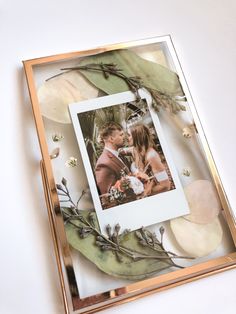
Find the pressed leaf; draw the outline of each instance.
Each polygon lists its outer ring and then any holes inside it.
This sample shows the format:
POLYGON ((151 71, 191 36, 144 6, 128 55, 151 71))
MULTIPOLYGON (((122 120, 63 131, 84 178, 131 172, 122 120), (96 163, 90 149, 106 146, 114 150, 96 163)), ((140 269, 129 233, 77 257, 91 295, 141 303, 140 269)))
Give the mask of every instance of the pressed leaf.
MULTIPOLYGON (((81 253, 98 267, 102 271, 110 275, 121 278, 131 280, 138 280, 150 277, 150 276, 174 265, 166 253, 160 253, 168 258, 164 260, 150 259, 135 260, 123 254, 118 253, 120 261, 118 259, 116 255, 111 251, 102 251, 95 243, 97 239, 94 234, 90 234, 82 239, 80 238, 77 226, 83 227, 84 225, 78 220, 73 220, 72 223, 67 223, 65 227, 68 241, 72 247, 81 253)), ((138 243, 138 239, 134 231, 119 237, 121 246, 143 254, 154 255, 160 254, 147 247, 144 247, 138 243)), ((79 213, 85 218, 88 219, 88 215, 92 212, 84 210, 79 213)), ((98 222, 95 214, 94 217, 94 225, 99 230, 98 222)), ((66 208, 62 210, 69 212, 66 208)))
MULTIPOLYGON (((143 59, 133 52, 128 50, 114 50, 116 51, 107 52, 92 56, 86 57, 79 63, 79 66, 84 66, 90 64, 97 64, 101 63, 106 64, 116 64, 118 69, 123 70, 120 72, 129 77, 139 77, 142 79, 142 83, 149 88, 155 89, 170 95, 170 96, 183 95, 183 91, 177 74, 163 66, 153 62, 143 59)), ((103 91, 108 94, 112 94, 130 90, 126 82, 120 78, 110 74, 107 79, 101 72, 97 72, 86 70, 79 70, 90 82, 103 91)))

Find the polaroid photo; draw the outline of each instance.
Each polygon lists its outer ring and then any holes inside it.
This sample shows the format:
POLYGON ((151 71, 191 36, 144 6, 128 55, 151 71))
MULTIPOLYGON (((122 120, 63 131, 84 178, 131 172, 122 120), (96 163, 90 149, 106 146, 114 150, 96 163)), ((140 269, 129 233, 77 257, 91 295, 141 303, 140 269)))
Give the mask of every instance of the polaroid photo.
POLYGON ((150 94, 140 89, 141 100, 137 100, 133 92, 125 92, 74 103, 69 105, 69 110, 83 161, 95 209, 101 229, 104 234, 107 224, 113 226, 118 223, 124 228, 134 230, 143 226, 147 226, 188 214, 189 207, 166 141, 157 113, 152 110, 150 94))

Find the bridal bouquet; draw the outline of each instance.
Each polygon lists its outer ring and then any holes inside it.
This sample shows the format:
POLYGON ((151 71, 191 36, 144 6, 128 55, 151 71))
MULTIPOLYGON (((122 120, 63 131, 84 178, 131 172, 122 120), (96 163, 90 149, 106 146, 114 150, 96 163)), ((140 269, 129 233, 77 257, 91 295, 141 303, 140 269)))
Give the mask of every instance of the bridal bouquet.
POLYGON ((122 172, 121 175, 121 179, 118 180, 110 189, 109 193, 109 197, 110 201, 116 201, 120 203, 132 200, 129 198, 136 199, 136 195, 137 196, 144 192, 144 186, 143 184, 137 177, 133 176, 126 175, 126 174, 122 172))

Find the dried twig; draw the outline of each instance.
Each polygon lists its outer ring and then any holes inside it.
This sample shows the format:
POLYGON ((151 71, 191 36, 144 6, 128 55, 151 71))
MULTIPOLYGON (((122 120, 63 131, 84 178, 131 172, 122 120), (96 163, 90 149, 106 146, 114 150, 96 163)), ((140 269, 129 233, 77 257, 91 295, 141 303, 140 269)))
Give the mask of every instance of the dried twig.
POLYGON ((100 72, 104 77, 104 78, 108 80, 110 76, 114 76, 118 77, 124 81, 127 85, 130 91, 132 91, 136 96, 138 102, 141 98, 138 91, 142 88, 146 89, 150 94, 152 98, 152 104, 153 108, 157 111, 161 108, 170 110, 170 112, 175 114, 181 111, 185 111, 186 109, 184 105, 178 103, 178 101, 185 101, 187 98, 183 97, 177 101, 175 97, 156 89, 151 88, 144 84, 141 78, 137 76, 133 77, 129 77, 122 73, 122 69, 117 68, 117 65, 113 63, 108 64, 100 63, 94 63, 81 66, 63 68, 60 70, 65 72, 50 77, 47 81, 58 76, 70 71, 81 71, 100 72))
POLYGON ((171 259, 192 259, 191 257, 183 256, 179 256, 172 252, 165 250, 163 243, 164 228, 162 226, 159 230, 161 235, 161 240, 159 241, 155 233, 152 233, 144 228, 138 229, 135 233, 140 245, 147 246, 156 252, 161 253, 156 255, 142 253, 124 246, 120 242, 123 236, 128 235, 131 231, 126 229, 120 235, 119 233, 121 228, 119 224, 115 225, 113 233, 110 225, 107 225, 106 229, 107 235, 102 234, 95 224, 96 220, 94 211, 90 213, 87 220, 82 214, 78 207, 80 200, 86 194, 83 190, 76 204, 73 201, 67 186, 67 181, 63 177, 62 181, 62 185, 57 184, 57 188, 60 192, 57 195, 66 196, 66 200, 61 200, 61 202, 67 201, 72 205, 68 210, 62 209, 65 221, 65 224, 69 223, 78 229, 80 238, 85 238, 92 234, 95 236, 97 246, 103 251, 110 250, 115 254, 119 262, 123 262, 122 255, 132 258, 135 261, 143 259, 150 259, 161 260, 172 266, 179 268, 183 268, 183 267, 174 263, 171 259), (82 226, 74 223, 79 220, 82 226))

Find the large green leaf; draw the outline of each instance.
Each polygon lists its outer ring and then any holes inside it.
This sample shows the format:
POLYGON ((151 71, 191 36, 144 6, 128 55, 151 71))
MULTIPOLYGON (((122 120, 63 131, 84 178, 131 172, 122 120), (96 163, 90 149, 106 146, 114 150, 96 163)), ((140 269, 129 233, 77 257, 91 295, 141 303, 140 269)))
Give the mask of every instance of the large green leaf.
MULTIPOLYGON (((167 268, 171 267, 172 263, 171 259, 168 258, 164 260, 150 259, 145 259, 134 261, 132 258, 122 255, 122 262, 119 262, 115 254, 111 251, 103 251, 95 244, 96 238, 95 234, 91 234, 85 238, 80 238, 77 226, 85 226, 78 220, 73 220, 73 224, 68 222, 65 227, 68 241, 72 247, 81 253, 98 267, 102 271, 113 276, 130 280, 138 280, 150 277, 150 276, 167 268)), ((134 231, 120 238, 120 245, 143 254, 155 255, 160 254, 146 247, 140 245, 134 231)), ((85 210, 80 212, 87 220, 90 211, 85 210)), ((95 227, 99 230, 98 222, 95 214, 95 227)), ((162 256, 168 257, 168 255, 162 252, 162 256)))
MULTIPOLYGON (((116 51, 107 52, 96 55, 86 57, 78 64, 81 66, 96 63, 96 64, 100 63, 107 64, 113 63, 117 65, 117 68, 121 69, 123 74, 129 77, 139 76, 142 80, 144 85, 150 88, 158 90, 172 96, 183 95, 182 88, 177 74, 163 66, 153 62, 145 60, 130 50, 114 50, 116 51)), ((79 70, 90 82, 103 91, 108 94, 113 94, 129 90, 128 86, 125 81, 118 77, 111 75, 106 79, 102 72, 97 72, 86 70, 79 70)))

